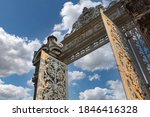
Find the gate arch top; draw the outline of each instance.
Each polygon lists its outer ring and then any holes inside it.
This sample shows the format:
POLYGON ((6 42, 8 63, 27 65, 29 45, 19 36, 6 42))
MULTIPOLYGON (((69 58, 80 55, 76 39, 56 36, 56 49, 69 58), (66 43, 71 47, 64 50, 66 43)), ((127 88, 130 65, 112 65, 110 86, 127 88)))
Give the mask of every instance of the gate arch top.
MULTIPOLYGON (((78 19, 73 25, 71 33, 66 35, 61 43, 63 44, 62 54, 60 55, 59 59, 64 62, 64 63, 69 64, 82 57, 93 51, 109 42, 102 20, 100 13, 100 8, 104 9, 101 5, 97 5, 99 6, 88 8, 84 8, 82 13, 79 17, 78 19)), ((124 23, 125 21, 129 20, 129 16, 130 17, 126 11, 125 13, 125 10, 121 2, 119 2, 105 10, 105 14, 117 24, 117 26, 121 27, 124 23)))

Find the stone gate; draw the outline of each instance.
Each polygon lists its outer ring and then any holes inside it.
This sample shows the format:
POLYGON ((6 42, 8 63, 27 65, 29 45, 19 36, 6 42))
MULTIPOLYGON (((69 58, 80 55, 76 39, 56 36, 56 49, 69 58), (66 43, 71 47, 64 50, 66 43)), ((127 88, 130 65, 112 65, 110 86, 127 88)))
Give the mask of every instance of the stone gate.
POLYGON ((34 99, 47 100, 53 100, 68 99, 67 94, 67 65, 88 54, 98 48, 110 42, 120 74, 127 98, 130 99, 139 99, 141 100, 146 99, 150 99, 150 0, 120 0, 118 3, 114 2, 109 5, 106 9, 100 5, 95 7, 89 8, 84 8, 82 13, 79 17, 77 21, 73 24, 71 33, 66 35, 63 40, 59 45, 57 42, 57 38, 53 36, 49 36, 47 39, 47 43, 43 45, 39 50, 35 52, 33 60, 33 64, 36 68, 33 80, 35 87, 34 99))

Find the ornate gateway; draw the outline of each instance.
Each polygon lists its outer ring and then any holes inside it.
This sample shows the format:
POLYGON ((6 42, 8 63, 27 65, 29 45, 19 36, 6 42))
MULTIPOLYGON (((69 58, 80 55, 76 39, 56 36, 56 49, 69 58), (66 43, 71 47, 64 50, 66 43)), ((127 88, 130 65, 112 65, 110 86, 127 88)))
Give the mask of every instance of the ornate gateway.
POLYGON ((36 67, 34 76, 33 81, 35 85, 35 90, 34 99, 47 100, 54 100, 67 99, 67 65, 86 55, 87 54, 104 45, 110 41, 116 61, 127 97, 129 99, 136 99, 141 100, 146 99, 150 99, 150 25, 150 0, 121 0, 117 3, 112 2, 106 10, 100 5, 94 8, 84 8, 82 13, 77 20, 73 25, 71 33, 66 35, 60 45, 57 42, 57 38, 53 36, 48 37, 47 44, 44 44, 34 55, 33 61, 33 65, 36 67), (102 8, 104 12, 99 13, 102 8))

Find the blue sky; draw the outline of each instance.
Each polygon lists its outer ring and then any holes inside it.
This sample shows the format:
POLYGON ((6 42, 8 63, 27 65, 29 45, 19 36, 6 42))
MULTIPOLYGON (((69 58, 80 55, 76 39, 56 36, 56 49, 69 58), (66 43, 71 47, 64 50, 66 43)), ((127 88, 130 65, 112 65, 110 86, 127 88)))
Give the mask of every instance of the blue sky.
MULTIPOLYGON (((32 66, 32 62, 33 52, 39 49, 42 43, 44 43, 47 36, 52 34, 56 36, 60 42, 63 38, 63 36, 71 30, 72 25, 77 19, 81 13, 84 7, 92 7, 97 5, 101 3, 106 7, 111 0, 102 0, 100 3, 100 0, 71 0, 73 1, 65 0, 0 0, 0 64, 0 99, 33 99, 33 86, 31 81, 34 71, 34 67, 32 66)), ((93 99, 98 99, 96 100, 105 99, 126 99, 118 71, 117 70, 114 58, 109 44, 107 44, 102 47, 98 49, 68 66, 68 89, 69 99, 86 99, 84 100, 93 99)))

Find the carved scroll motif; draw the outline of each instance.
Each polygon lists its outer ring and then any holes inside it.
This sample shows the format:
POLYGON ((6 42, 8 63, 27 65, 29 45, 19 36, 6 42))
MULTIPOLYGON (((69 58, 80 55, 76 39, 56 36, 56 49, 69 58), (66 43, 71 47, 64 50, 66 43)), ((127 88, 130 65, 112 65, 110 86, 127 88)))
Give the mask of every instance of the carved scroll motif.
POLYGON ((67 70, 66 65, 54 58, 50 56, 47 56, 46 59, 41 61, 42 64, 40 70, 41 68, 40 73, 38 83, 37 90, 37 94, 36 99, 45 100, 63 100, 67 99, 67 82, 66 78, 67 76, 66 74, 67 70))
POLYGON ((44 76, 42 86, 43 90, 42 88, 42 96, 43 100, 60 100, 68 98, 66 96, 66 66, 65 66, 56 60, 50 57, 48 57, 45 61, 45 65, 44 76))
POLYGON ((125 26, 122 26, 122 30, 121 30, 124 35, 124 38, 125 36, 128 40, 129 46, 130 46, 132 47, 129 47, 133 49, 135 54, 136 54, 137 58, 134 59, 136 59, 139 61, 139 65, 137 65, 141 68, 140 69, 142 68, 142 70, 140 70, 142 73, 143 78, 147 80, 145 80, 146 82, 145 86, 146 85, 150 82, 150 77, 149 79, 150 73, 150 48, 149 50, 150 46, 146 46, 150 43, 147 43, 148 40, 146 40, 146 37, 142 37, 142 36, 139 29, 138 29, 136 24, 132 22, 127 22, 123 25, 125 26))
POLYGON ((138 80, 138 77, 134 68, 132 64, 132 62, 127 52, 124 44, 121 39, 120 35, 116 27, 112 21, 106 16, 103 13, 103 11, 101 11, 102 18, 104 22, 107 33, 111 44, 118 67, 123 83, 127 97, 129 98, 127 99, 145 99, 145 95, 141 87, 141 85, 138 80))
POLYGON ((149 13, 148 13, 144 15, 138 20, 137 19, 137 23, 139 24, 139 27, 142 33, 149 48, 150 50, 150 10, 149 13))
POLYGON ((100 5, 96 6, 95 8, 93 7, 89 8, 85 7, 84 8, 81 15, 79 17, 77 21, 73 24, 71 33, 75 32, 76 31, 86 24, 88 23, 93 19, 99 16, 99 9, 104 7, 100 5))
POLYGON ((142 12, 148 9, 149 9, 150 1, 150 0, 129 0, 124 2, 128 2, 126 4, 126 7, 129 12, 130 13, 134 15, 134 14, 138 14, 137 15, 142 12))

